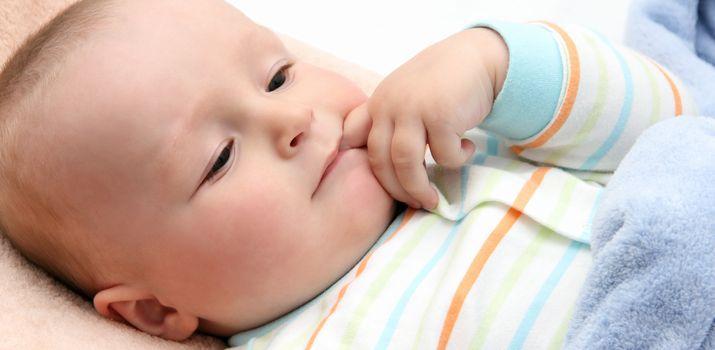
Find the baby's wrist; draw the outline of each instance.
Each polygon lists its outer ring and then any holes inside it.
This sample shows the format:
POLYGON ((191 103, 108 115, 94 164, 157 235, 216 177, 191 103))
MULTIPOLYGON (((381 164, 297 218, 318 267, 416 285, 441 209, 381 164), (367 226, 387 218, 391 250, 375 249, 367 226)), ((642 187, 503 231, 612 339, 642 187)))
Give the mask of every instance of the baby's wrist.
POLYGON ((493 99, 497 96, 503 87, 508 67, 509 57, 508 48, 504 40, 499 33, 489 28, 482 27, 468 29, 463 31, 464 35, 469 37, 470 42, 473 44, 477 51, 477 55, 484 65, 487 70, 493 91, 493 99))

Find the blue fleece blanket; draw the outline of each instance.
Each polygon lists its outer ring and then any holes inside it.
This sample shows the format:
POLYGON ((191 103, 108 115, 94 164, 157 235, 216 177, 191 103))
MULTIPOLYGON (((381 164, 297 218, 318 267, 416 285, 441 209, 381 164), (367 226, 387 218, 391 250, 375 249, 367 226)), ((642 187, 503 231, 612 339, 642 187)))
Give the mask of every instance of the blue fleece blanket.
POLYGON ((715 0, 633 0, 626 27, 625 40, 627 45, 641 52, 664 65, 690 86, 702 114, 711 116, 715 116, 715 45, 715 0))
POLYGON ((699 349, 703 343, 708 349, 713 347, 713 320, 715 316, 715 119, 700 117, 682 117, 661 123, 647 130, 635 144, 608 185, 594 223, 591 246, 594 257, 593 266, 585 283, 567 338, 566 349, 699 349))
MULTIPOLYGON (((647 130, 639 139, 619 167, 604 192, 602 203, 594 220, 592 236, 593 267, 587 278, 568 333, 565 348, 572 349, 715 349, 715 202, 715 119, 703 117, 682 117, 663 122, 647 130)), ((703 115, 715 115, 715 45, 713 33, 715 22, 715 0, 634 0, 626 39, 631 45, 665 65, 691 87, 703 115)))

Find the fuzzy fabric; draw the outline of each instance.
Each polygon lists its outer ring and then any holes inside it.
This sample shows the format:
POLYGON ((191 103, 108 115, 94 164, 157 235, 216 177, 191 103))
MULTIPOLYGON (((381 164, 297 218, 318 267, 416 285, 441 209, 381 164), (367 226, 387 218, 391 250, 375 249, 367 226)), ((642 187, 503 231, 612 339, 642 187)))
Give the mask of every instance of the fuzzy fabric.
MULTIPOLYGON (((594 220, 592 239, 593 267, 587 278, 568 333, 565 349, 715 349, 715 206, 715 119, 699 116, 672 119, 656 125, 645 132, 622 162, 604 192, 602 204, 594 220)), ((627 25, 626 40, 630 45, 664 65, 689 85, 703 115, 715 116, 715 35, 715 0, 634 0, 627 25)))
POLYGON ((602 204, 594 220, 592 239, 593 267, 583 287, 581 297, 567 336, 566 349, 687 349, 712 348, 713 324, 715 312, 715 163, 712 156, 715 152, 715 119, 700 117, 680 117, 657 124, 643 134, 623 161, 604 191, 602 204))
POLYGON ((688 84, 700 108, 700 114, 715 117, 715 0, 633 0, 626 27, 625 40, 627 44, 662 64, 688 84))

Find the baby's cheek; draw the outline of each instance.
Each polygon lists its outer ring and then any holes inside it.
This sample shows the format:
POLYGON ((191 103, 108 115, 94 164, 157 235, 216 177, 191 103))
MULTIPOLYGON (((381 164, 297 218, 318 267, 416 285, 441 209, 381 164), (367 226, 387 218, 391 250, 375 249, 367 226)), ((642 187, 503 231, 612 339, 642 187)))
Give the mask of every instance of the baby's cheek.
POLYGON ((344 85, 343 96, 345 103, 342 107, 343 107, 343 114, 346 114, 367 100, 367 97, 363 91, 355 84, 351 81, 344 77, 340 76, 339 78, 344 85))
POLYGON ((342 115, 346 115, 350 111, 365 101, 367 97, 363 91, 356 83, 344 76, 334 72, 322 68, 314 67, 316 73, 320 78, 316 80, 320 86, 315 86, 316 90, 320 92, 315 95, 321 99, 322 103, 327 104, 330 109, 340 111, 342 115))
POLYGON ((259 189, 244 192, 241 197, 248 199, 237 205, 234 213, 229 213, 227 220, 233 222, 229 231, 233 231, 233 235, 239 235, 242 245, 256 245, 250 248, 264 248, 271 243, 284 236, 290 236, 300 224, 300 218, 305 216, 305 206, 293 199, 289 192, 280 190, 270 189, 265 186, 254 186, 259 189))
POLYGON ((371 169, 367 157, 367 152, 361 148, 360 160, 359 164, 347 176, 344 183, 344 198, 350 198, 345 207, 347 214, 351 216, 351 224, 360 235, 370 235, 382 232, 388 226, 394 207, 394 199, 386 192, 377 179, 371 169))
POLYGON ((295 239, 299 238, 299 229, 302 224, 302 217, 306 216, 299 205, 290 205, 291 201, 285 195, 281 195, 280 191, 273 192, 261 187, 257 190, 245 190, 240 197, 251 200, 234 201, 231 206, 231 210, 224 213, 224 217, 219 219, 215 228, 214 244, 213 249, 216 256, 223 256, 226 264, 232 266, 230 270, 236 275, 230 277, 248 285, 256 286, 264 284, 271 272, 273 266, 278 266, 277 262, 288 260, 295 249, 295 239))

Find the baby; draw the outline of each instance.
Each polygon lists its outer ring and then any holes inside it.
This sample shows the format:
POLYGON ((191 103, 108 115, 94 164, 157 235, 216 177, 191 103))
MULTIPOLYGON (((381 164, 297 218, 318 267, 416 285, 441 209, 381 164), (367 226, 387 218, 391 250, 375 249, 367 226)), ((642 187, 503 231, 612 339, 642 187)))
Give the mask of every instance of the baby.
POLYGON ((35 48, 27 48, 9 64, 3 77, 3 230, 24 253, 92 297, 97 310, 106 317, 121 318, 147 332, 171 339, 184 339, 198 329, 223 336, 264 323, 304 303, 344 274, 370 247, 392 218, 394 204, 371 173, 364 149, 338 151, 344 117, 366 97, 353 83, 334 73, 297 61, 272 32, 259 26, 221 1, 190 1, 84 1, 56 19, 39 34, 35 48), (23 161, 35 153, 37 162, 23 161), (277 288, 287 282, 291 289, 277 288))
MULTIPOLYGON (((515 239, 544 229, 561 234, 556 245, 580 244, 601 186, 566 172, 533 167, 530 161, 562 166, 589 180, 612 171, 641 129, 692 107, 673 76, 629 52, 603 56, 610 44, 590 34, 568 34, 549 24, 516 25, 488 23, 456 34, 427 49, 385 79, 369 100, 353 83, 338 74, 303 62, 289 52, 274 34, 221 1, 140 1, 83 0, 57 17, 21 48, 0 74, 0 219, 3 231, 24 255, 92 299, 98 313, 167 339, 183 340, 198 330, 218 336, 232 335, 280 318, 328 289, 345 288, 365 271, 372 253, 386 246, 385 240, 376 243, 397 213, 395 199, 424 210, 401 212, 394 224, 404 224, 408 233, 416 220, 441 220, 459 226, 463 219, 489 212, 497 221, 483 219, 484 240, 463 247, 476 254, 450 269, 467 277, 453 281, 448 293, 463 293, 442 309, 450 315, 436 342, 447 345, 461 304, 478 276, 499 275, 499 271, 473 270, 469 262, 489 259, 495 247, 513 225, 515 239), (464 190, 468 178, 476 185, 493 183, 489 169, 516 174, 498 192, 464 190), (553 215, 562 186, 576 192, 568 221, 553 215), (604 85, 601 75, 630 76, 625 62, 641 65, 633 80, 623 79, 604 85), (455 171, 422 165, 427 144, 436 163, 450 168, 471 164, 455 171), (478 134, 477 125, 500 136, 478 134), (437 190, 428 181, 439 177, 437 190), (517 161, 517 153, 530 162, 517 161)), ((587 260, 569 273, 581 276, 588 266, 587 260)), ((449 231, 447 223, 433 228, 449 231)), ((563 300, 573 301, 575 292, 563 300)))

